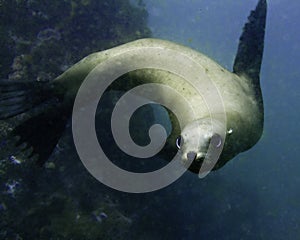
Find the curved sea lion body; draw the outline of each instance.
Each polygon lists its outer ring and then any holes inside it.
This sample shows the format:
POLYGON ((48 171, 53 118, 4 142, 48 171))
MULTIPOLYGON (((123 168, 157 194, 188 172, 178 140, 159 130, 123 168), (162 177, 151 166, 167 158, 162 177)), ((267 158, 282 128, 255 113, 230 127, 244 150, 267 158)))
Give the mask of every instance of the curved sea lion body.
MULTIPOLYGON (((221 156, 214 169, 219 168, 236 155, 252 147, 260 139, 263 128, 263 106, 259 80, 259 76, 263 52, 264 33, 266 16, 266 0, 260 0, 255 10, 251 14, 242 34, 232 73, 228 71, 208 57, 192 49, 167 41, 155 39, 143 39, 135 41, 107 50, 91 54, 80 61, 47 85, 37 83, 29 85, 22 83, 4 81, 0 82, 4 94, 11 91, 19 93, 20 88, 25 92, 40 91, 40 95, 29 98, 31 104, 25 105, 17 99, 11 107, 5 108, 6 98, 0 102, 0 119, 11 117, 25 111, 39 103, 54 97, 59 99, 55 107, 55 111, 46 109, 42 118, 52 119, 50 125, 40 123, 40 117, 35 117, 21 125, 15 130, 15 134, 20 135, 22 140, 32 144, 33 148, 40 156, 40 163, 46 161, 56 144, 64 128, 63 127, 71 113, 73 103, 79 88, 86 77, 96 66, 106 60, 137 47, 158 47, 162 49, 168 49, 175 50, 187 56, 199 64, 205 72, 206 76, 213 82, 218 91, 223 102, 226 116, 226 127, 217 119, 211 119, 211 114, 205 103, 205 99, 184 79, 172 73, 156 69, 140 69, 129 73, 122 77, 121 89, 126 88, 130 89, 137 84, 152 83, 161 83, 174 89, 184 96, 195 111, 192 116, 185 108, 180 111, 186 123, 181 132, 175 124, 172 131, 181 133, 180 142, 173 133, 169 139, 168 144, 172 152, 176 147, 176 142, 182 153, 183 160, 194 160, 189 170, 198 173, 207 150, 207 146, 214 136, 226 135, 224 146, 221 156), (27 133, 28 126, 34 126, 41 129, 49 139, 49 144, 40 146, 40 138, 27 133), (213 130, 210 122, 215 120, 217 128, 213 130), (225 129, 225 133, 217 132, 225 129), (200 130, 195 127, 200 125, 200 130), (48 132, 51 127, 52 133, 48 132)), ((159 94, 168 98, 168 92, 163 90, 159 94)), ((175 123, 174 117, 170 114, 171 122, 175 123)), ((218 116, 219 112, 214 112, 213 116, 218 116)))
MULTIPOLYGON (((92 54, 83 59, 57 78, 54 82, 57 87, 67 89, 65 98, 73 100, 82 82, 92 69, 105 60, 116 56, 131 49, 138 47, 158 47, 162 49, 170 49, 178 51, 192 59, 200 65, 204 69, 207 76, 213 82, 219 93, 224 105, 227 121, 226 129, 232 134, 227 138, 225 147, 223 150, 223 157, 231 158, 237 154, 251 148, 260 138, 262 131, 262 115, 260 104, 255 93, 255 87, 246 76, 240 76, 227 70, 208 57, 192 49, 167 41, 156 39, 141 39, 104 51, 92 54)), ((208 109, 204 99, 190 83, 175 74, 161 70, 153 69, 141 69, 129 73, 123 80, 129 89, 133 88, 136 84, 134 81, 131 86, 129 79, 137 79, 139 84, 152 83, 160 83, 169 86, 181 94, 189 103, 196 112, 191 116, 189 111, 181 108, 180 112, 184 119, 187 119, 187 124, 191 124, 197 120, 206 119, 210 119, 210 109, 208 109)), ((170 100, 167 92, 156 93, 170 100)), ((220 159, 221 163, 229 159, 220 159)), ((176 142, 173 136, 170 141, 176 142)), ((172 129, 176 132, 180 132, 178 129, 172 129)), ((172 101, 176 104, 177 98, 172 101)))

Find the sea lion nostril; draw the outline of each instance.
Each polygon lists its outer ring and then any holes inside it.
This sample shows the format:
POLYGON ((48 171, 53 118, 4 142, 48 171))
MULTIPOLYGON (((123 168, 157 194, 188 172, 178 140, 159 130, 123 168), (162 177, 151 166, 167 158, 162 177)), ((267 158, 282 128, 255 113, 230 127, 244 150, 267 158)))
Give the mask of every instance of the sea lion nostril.
POLYGON ((187 159, 190 161, 194 161, 196 158, 197 154, 194 152, 188 152, 187 155, 187 159))

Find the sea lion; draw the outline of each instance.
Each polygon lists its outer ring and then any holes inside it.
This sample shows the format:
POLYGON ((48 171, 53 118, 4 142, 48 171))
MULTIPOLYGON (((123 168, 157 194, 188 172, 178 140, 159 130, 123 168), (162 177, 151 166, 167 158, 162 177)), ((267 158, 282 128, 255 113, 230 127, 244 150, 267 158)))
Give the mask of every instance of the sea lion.
MULTIPOLYGON (((163 83, 179 91, 197 110, 196 115, 192 116, 186 115, 187 123, 182 130, 179 137, 172 135, 169 142, 170 152, 178 148, 182 153, 182 160, 193 161, 188 170, 198 173, 204 158, 207 153, 207 149, 210 142, 214 140, 216 148, 225 140, 224 148, 214 170, 219 168, 239 153, 247 150, 256 144, 262 135, 264 118, 263 103, 259 77, 263 52, 267 5, 266 0, 260 0, 255 10, 251 12, 249 19, 244 28, 240 41, 232 72, 225 69, 205 55, 186 47, 167 41, 156 39, 141 39, 107 50, 91 54, 80 61, 52 81, 47 83, 0 80, 0 119, 10 118, 46 102, 43 112, 22 123, 14 130, 13 134, 21 136, 21 141, 27 142, 39 156, 38 164, 42 164, 47 160, 60 137, 71 114, 74 101, 79 88, 86 77, 98 64, 125 51, 138 46, 157 47, 164 49, 171 49, 182 52, 200 64, 206 71, 207 76, 213 81, 223 100, 227 121, 225 128, 226 140, 221 137, 224 126, 216 119, 211 118, 202 98, 184 79, 168 72, 156 69, 142 69, 134 71, 122 77, 121 82, 116 88, 125 90, 142 83, 163 83), (211 122, 215 120, 217 128, 212 131, 211 122), (33 127, 39 134, 32 134, 33 127), (200 126, 200 130, 196 127, 200 126)), ((172 115, 169 115, 176 131, 175 122, 172 115)), ((157 94, 167 94, 165 91, 157 94)))

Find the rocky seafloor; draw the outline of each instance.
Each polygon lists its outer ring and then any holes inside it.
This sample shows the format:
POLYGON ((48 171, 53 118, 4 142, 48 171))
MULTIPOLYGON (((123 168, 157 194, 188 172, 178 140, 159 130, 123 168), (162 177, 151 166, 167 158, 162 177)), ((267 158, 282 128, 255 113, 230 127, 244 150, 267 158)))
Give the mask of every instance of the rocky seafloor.
MULTIPOLYGON (((8 138, 9 134, 18 123, 28 116, 23 114, 12 119, 0 122, 0 239, 128 239, 133 235, 132 226, 139 213, 133 209, 139 206, 138 200, 132 207, 130 199, 126 196, 109 189, 97 181, 86 171, 78 157, 74 148, 70 128, 67 127, 66 133, 62 137, 49 160, 42 166, 37 166, 34 158, 28 158, 30 152, 22 151, 22 146, 15 148, 14 141, 8 138)), ((93 52, 103 50, 136 39, 150 36, 150 31, 147 27, 147 13, 141 1, 134 5, 128 0, 55 0, 51 1, 25 0, 0 0, 0 78, 25 81, 50 81, 83 57, 93 52)))

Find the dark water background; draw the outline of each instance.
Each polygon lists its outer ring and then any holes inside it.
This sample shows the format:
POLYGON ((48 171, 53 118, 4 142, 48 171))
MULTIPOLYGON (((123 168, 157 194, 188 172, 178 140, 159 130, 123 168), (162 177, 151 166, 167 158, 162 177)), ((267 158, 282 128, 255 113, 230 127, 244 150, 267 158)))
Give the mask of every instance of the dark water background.
MULTIPOLYGON (((117 192, 106 187, 91 178, 81 164, 72 145, 70 129, 64 135, 50 162, 44 170, 25 163, 15 166, 6 166, 5 161, 1 160, 1 170, 6 169, 5 173, 1 172, 0 225, 1 223, 0 238, 7 239, 52 239, 288 239, 300 239, 300 160, 298 152, 300 139, 299 135, 300 123, 299 105, 300 97, 299 87, 300 69, 298 65, 300 56, 299 45, 299 3, 295 0, 286 1, 275 0, 269 1, 264 56, 261 74, 261 80, 265 109, 265 122, 263 138, 250 150, 238 156, 221 169, 208 175, 205 179, 199 180, 195 174, 187 173, 172 185, 157 192, 137 195, 117 192), (18 179, 20 187, 10 195, 5 187, 8 182, 12 184, 13 179, 18 179)), ((256 1, 210 0, 148 0, 145 7, 148 12, 148 24, 153 36, 178 42, 203 52, 230 70, 232 66, 242 28, 250 11, 255 7, 256 1)), ((94 49, 100 48, 96 43, 91 44, 89 49, 82 50, 83 43, 91 40, 82 36, 82 41, 69 44, 65 51, 71 52, 69 58, 57 61, 60 66, 74 62, 76 58, 76 51, 83 55, 94 49)), ((119 28, 102 36, 104 49, 118 44, 118 34, 125 35, 121 23, 119 28)), ((129 24, 130 33, 125 42, 144 36, 148 36, 148 32, 142 32, 143 24, 136 29, 129 24)), ((43 52, 33 42, 34 48, 23 47, 14 51, 36 56, 36 52, 43 52)), ((105 6, 115 15, 112 5, 119 1, 108 1, 105 6)), ((21 74, 27 76, 30 71, 37 74, 42 71, 37 67, 21 74)), ((38 35, 39 31, 31 34, 45 39, 51 31, 38 35)), ((135 21, 124 14, 119 21, 135 21)), ((51 65, 56 73, 60 71, 53 60, 51 65)), ((42 43, 55 48, 56 41, 42 43)), ((41 77, 53 77, 50 71, 41 77)), ((36 66, 34 58, 29 64, 36 66)), ((66 36, 72 35, 72 31, 67 32, 66 36)), ((44 29, 52 26, 43 25, 44 29)), ((115 21, 110 24, 120 24, 115 21)), ((81 21, 88 21, 86 17, 81 21)))
MULTIPOLYGON (((300 71, 298 65, 300 54, 299 39, 299 3, 295 1, 269 1, 265 42, 265 50, 262 67, 261 78, 265 109, 265 123, 263 136, 259 143, 248 152, 241 154, 219 171, 210 175, 204 182, 211 186, 203 192, 203 182, 195 183, 192 188, 186 191, 186 205, 180 207, 193 214, 183 217, 183 225, 195 224, 197 229, 195 235, 186 235, 188 239, 194 239, 199 235, 206 239, 296 239, 300 238, 300 206, 299 197, 300 193, 299 160, 299 124, 300 120, 299 107, 299 84, 300 71), (214 196, 216 189, 223 191, 222 196, 214 196), (203 195, 210 200, 203 203, 203 195), (215 227, 215 231, 211 232, 207 229, 215 227), (205 209, 205 215, 201 210, 205 209)), ((227 68, 231 69, 237 45, 237 40, 249 11, 256 5, 255 1, 190 1, 148 1, 147 5, 150 13, 149 22, 153 35, 185 44, 205 53, 227 68)))

